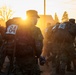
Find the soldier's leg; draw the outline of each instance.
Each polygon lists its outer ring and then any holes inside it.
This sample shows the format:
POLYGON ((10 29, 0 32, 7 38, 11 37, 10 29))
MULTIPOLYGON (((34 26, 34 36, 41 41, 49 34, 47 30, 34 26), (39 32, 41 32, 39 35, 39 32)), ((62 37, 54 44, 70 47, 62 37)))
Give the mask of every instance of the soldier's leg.
POLYGON ((64 61, 61 61, 60 64, 60 74, 64 75, 65 74, 65 70, 66 64, 64 61))
POLYGON ((13 73, 12 72, 13 68, 14 70, 13 64, 13 60, 14 62, 13 57, 14 56, 8 56, 9 61, 6 66, 7 66, 7 74, 13 73))
POLYGON ((34 63, 32 68, 31 69, 31 74, 29 75, 41 75, 41 73, 40 68, 38 64, 34 63))
POLYGON ((59 74, 60 68, 60 61, 58 56, 56 63, 57 61, 56 66, 56 74, 59 74))
POLYGON ((60 74, 63 75, 65 74, 65 70, 68 58, 67 60, 67 58, 65 54, 63 54, 65 53, 61 54, 60 59, 60 74))
POLYGON ((2 69, 3 65, 6 55, 4 54, 0 54, 0 72, 2 72, 2 69))
POLYGON ((74 57, 72 61, 73 61, 74 72, 76 73, 76 50, 73 55, 74 55, 74 57))
POLYGON ((74 72, 76 72, 76 59, 73 60, 74 72))
POLYGON ((67 61, 67 69, 66 70, 70 72, 73 72, 72 65, 71 66, 71 61, 69 61, 71 60, 67 61))
POLYGON ((52 70, 51 74, 53 75, 56 74, 57 62, 55 61, 57 61, 55 53, 52 58, 52 70))

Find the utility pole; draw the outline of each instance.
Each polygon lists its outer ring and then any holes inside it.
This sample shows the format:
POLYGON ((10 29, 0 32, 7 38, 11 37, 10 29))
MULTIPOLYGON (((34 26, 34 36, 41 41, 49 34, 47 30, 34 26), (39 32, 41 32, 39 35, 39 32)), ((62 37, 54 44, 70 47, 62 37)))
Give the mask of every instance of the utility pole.
POLYGON ((46 0, 44 0, 44 15, 46 15, 46 0))
POLYGON ((44 27, 47 27, 45 26, 46 24, 46 0, 44 0, 44 27))

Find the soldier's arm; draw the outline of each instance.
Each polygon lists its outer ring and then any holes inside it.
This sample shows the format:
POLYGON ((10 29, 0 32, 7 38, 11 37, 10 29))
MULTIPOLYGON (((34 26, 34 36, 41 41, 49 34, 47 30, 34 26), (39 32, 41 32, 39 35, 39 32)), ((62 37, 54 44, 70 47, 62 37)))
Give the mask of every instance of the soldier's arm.
POLYGON ((37 33, 38 36, 36 42, 37 51, 37 55, 39 58, 42 52, 43 44, 43 36, 40 29, 38 27, 38 35, 37 33))

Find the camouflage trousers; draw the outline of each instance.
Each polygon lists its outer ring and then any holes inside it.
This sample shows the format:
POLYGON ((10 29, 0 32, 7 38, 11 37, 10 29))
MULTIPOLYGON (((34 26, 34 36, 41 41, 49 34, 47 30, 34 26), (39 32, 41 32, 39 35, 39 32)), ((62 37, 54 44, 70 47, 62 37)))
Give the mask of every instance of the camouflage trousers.
POLYGON ((21 59, 17 60, 17 67, 15 73, 15 75, 40 75, 40 70, 39 66, 36 61, 36 59, 31 58, 29 59, 21 59))
POLYGON ((5 58, 3 55, 0 55, 0 71, 1 71, 5 58))
POLYGON ((52 62, 53 60, 52 67, 52 68, 54 72, 52 73, 57 73, 55 72, 59 69, 59 73, 61 73, 61 75, 64 75, 65 73, 66 66, 68 61, 73 61, 75 56, 74 54, 75 52, 74 51, 74 47, 72 43, 65 43, 59 44, 61 43, 57 43, 53 45, 53 58, 52 62), (60 68, 58 68, 58 67, 59 67, 60 68))

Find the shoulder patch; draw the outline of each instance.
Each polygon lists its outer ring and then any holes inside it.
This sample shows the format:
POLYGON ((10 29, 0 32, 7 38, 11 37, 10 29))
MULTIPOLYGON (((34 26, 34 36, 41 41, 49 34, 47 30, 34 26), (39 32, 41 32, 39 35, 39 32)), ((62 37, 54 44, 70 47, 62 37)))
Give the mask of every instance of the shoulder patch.
POLYGON ((65 29, 66 25, 65 23, 61 23, 58 28, 59 29, 65 29))

